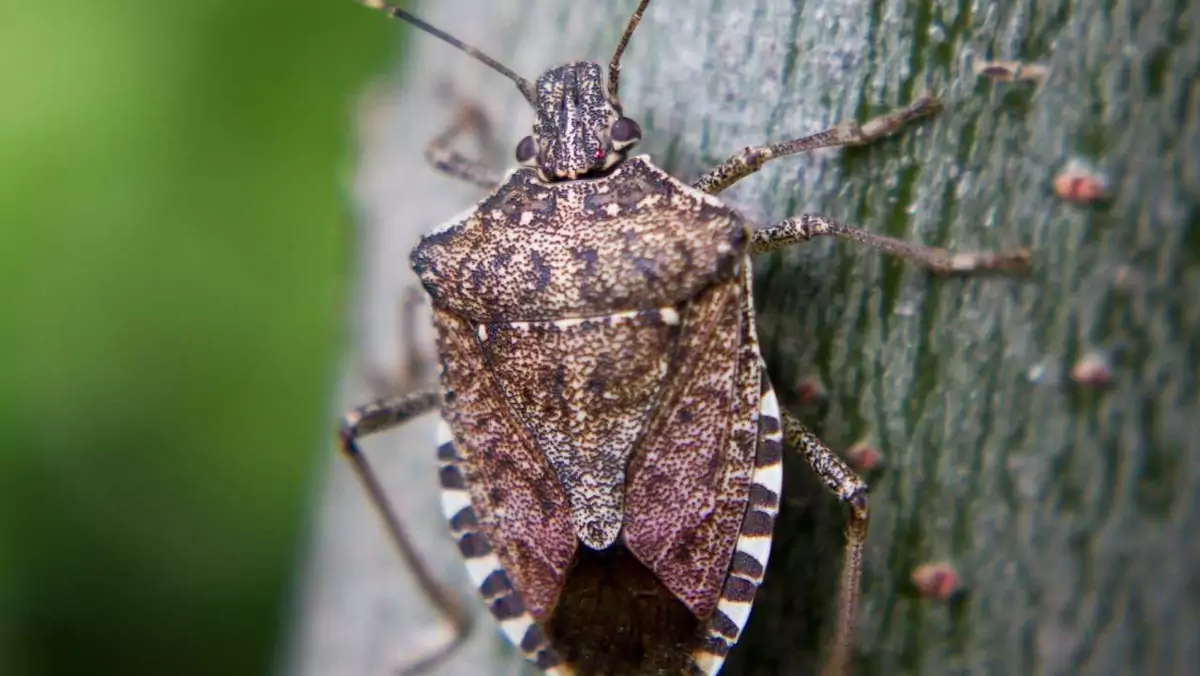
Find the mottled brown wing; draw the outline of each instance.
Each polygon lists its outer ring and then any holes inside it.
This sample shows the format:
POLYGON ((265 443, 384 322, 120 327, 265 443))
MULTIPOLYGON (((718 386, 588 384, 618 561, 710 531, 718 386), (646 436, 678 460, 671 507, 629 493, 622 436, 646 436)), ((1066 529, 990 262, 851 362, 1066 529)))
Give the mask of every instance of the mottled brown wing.
POLYGON ((622 526, 626 469, 631 452, 657 403, 679 329, 677 310, 670 308, 624 312, 589 318, 539 322, 504 322, 478 326, 477 334, 489 371, 502 393, 513 416, 523 424, 553 469, 569 501, 575 532, 582 542, 595 550, 605 549, 616 540, 622 526))
POLYGON ((715 609, 745 513, 758 434, 758 411, 761 386, 761 362, 743 314, 750 312, 747 264, 740 275, 701 294, 681 312, 681 332, 675 360, 663 397, 629 467, 624 530, 626 545, 699 618, 708 618, 715 609))
POLYGON ((571 523, 568 501, 553 471, 524 426, 512 416, 505 397, 486 368, 475 329, 468 322, 444 310, 435 310, 434 317, 444 369, 443 384, 445 395, 443 415, 453 434, 466 484, 478 521, 528 610, 539 620, 553 607, 578 544, 571 523))

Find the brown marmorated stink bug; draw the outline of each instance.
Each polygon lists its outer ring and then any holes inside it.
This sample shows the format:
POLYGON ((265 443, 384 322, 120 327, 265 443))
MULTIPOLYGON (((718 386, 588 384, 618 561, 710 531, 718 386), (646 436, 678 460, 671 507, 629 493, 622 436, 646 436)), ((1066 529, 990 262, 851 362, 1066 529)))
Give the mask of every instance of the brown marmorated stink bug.
POLYGON ((427 154, 438 169, 490 189, 474 210, 424 236, 410 258, 432 305, 441 369, 441 390, 420 391, 362 406, 344 416, 340 441, 427 596, 455 628, 455 639, 407 668, 420 671, 447 656, 468 632, 469 616, 419 559, 356 441, 440 408, 442 419, 437 445, 444 512, 473 581, 510 641, 548 674, 716 674, 741 635, 766 568, 780 498, 784 444, 797 448, 820 479, 850 509, 834 634, 825 672, 846 673, 852 643, 868 514, 865 482, 798 421, 780 410, 758 349, 751 291, 751 260, 763 252, 830 235, 863 243, 942 273, 1025 267, 1029 254, 949 253, 866 232, 820 216, 803 215, 757 230, 714 195, 776 158, 817 148, 867 143, 937 110, 937 100, 927 96, 892 114, 780 143, 746 148, 688 185, 630 151, 640 139, 639 125, 624 115, 619 95, 620 57, 650 0, 638 4, 611 59, 606 82, 600 64, 584 60, 553 68, 533 82, 397 7, 378 0, 361 0, 450 43, 514 81, 537 115, 532 132, 515 146, 519 166, 494 183, 485 167, 449 149, 461 123, 433 141, 427 154))

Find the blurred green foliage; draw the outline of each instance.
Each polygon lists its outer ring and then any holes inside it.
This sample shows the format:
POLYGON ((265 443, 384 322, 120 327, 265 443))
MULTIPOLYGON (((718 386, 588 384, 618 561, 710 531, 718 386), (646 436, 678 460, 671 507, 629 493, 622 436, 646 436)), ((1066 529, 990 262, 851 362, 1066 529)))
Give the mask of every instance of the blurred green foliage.
POLYGON ((103 3, 9 2, 0 16, 0 341, 0 674, 260 674, 271 670, 287 618, 287 603, 313 479, 333 451, 331 392, 341 337, 352 230, 344 188, 350 165, 354 96, 370 75, 384 70, 397 26, 344 0, 298 3, 220 0, 197 3, 108 0, 103 3))

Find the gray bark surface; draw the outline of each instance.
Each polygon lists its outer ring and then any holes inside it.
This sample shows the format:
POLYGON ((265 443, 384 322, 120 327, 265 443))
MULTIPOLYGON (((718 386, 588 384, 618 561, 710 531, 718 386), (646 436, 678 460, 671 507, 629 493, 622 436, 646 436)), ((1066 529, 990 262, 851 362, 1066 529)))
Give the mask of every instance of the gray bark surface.
MULTIPOLYGON (((1200 89, 1200 9, 1188 1, 755 0, 743 2, 655 0, 625 56, 621 99, 645 132, 641 150, 688 181, 746 145, 793 138, 850 118, 862 120, 932 91, 947 104, 942 116, 896 139, 849 151, 825 151, 773 162, 723 195, 755 222, 766 224, 803 212, 819 213, 905 239, 955 249, 1032 247, 1034 272, 1026 279, 938 279, 858 246, 821 241, 756 261, 759 327, 771 375, 786 405, 837 450, 869 437, 883 453, 887 468, 870 476, 873 511, 854 668, 859 674, 1183 674, 1200 665, 1200 597, 1198 356, 1200 352, 1200 89), (1069 205, 1053 195, 1052 177, 1075 156, 1090 160, 1110 176, 1113 200, 1098 208, 1069 205), (949 604, 919 598, 908 579, 917 564, 951 560, 968 592, 949 604), (1050 68, 1046 84, 990 82, 974 75, 973 66, 983 58, 1035 60, 1050 68), (1091 349, 1113 355, 1113 383, 1102 391, 1072 385, 1070 365, 1091 349), (808 375, 820 375, 831 395, 823 406, 799 408, 791 385, 808 375)), ((399 82, 376 91, 365 107, 362 160, 354 182, 361 223, 362 344, 368 362, 385 366, 399 361, 395 305, 410 277, 406 255, 418 235, 475 204, 479 191, 434 173, 422 160, 422 149, 450 117, 436 91, 447 82, 491 112, 504 163, 531 123, 531 112, 510 82, 428 36, 412 33, 399 82)), ((325 485, 286 672, 298 674, 375 674, 424 643, 436 620, 399 565, 361 493, 336 457, 325 485)), ((828 639, 840 549, 841 507, 818 487, 801 458, 787 461, 787 497, 768 574, 747 631, 728 663, 725 674, 801 674, 813 671, 828 639)), ((422 15, 530 78, 552 65, 584 57, 606 62, 634 2, 440 0, 422 7, 422 15)), ((431 419, 368 443, 419 543, 477 612, 479 632, 438 674, 518 673, 521 667, 474 596, 438 510, 431 419)), ((346 406, 368 398, 352 374, 345 387, 346 406)))

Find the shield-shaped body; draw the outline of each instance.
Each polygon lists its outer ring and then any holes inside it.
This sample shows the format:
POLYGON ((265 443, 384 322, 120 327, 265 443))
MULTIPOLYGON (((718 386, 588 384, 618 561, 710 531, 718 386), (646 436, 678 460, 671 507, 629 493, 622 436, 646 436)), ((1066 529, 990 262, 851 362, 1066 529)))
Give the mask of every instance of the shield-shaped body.
POLYGON ((782 481, 779 410, 758 351, 751 298, 748 226, 731 208, 664 173, 643 156, 629 158, 605 175, 574 181, 542 182, 532 168, 517 169, 472 211, 423 239, 412 255, 413 265, 432 299, 442 367, 443 421, 439 449, 444 509, 471 576, 508 637, 537 665, 552 674, 715 674, 744 627, 766 565, 782 481))

